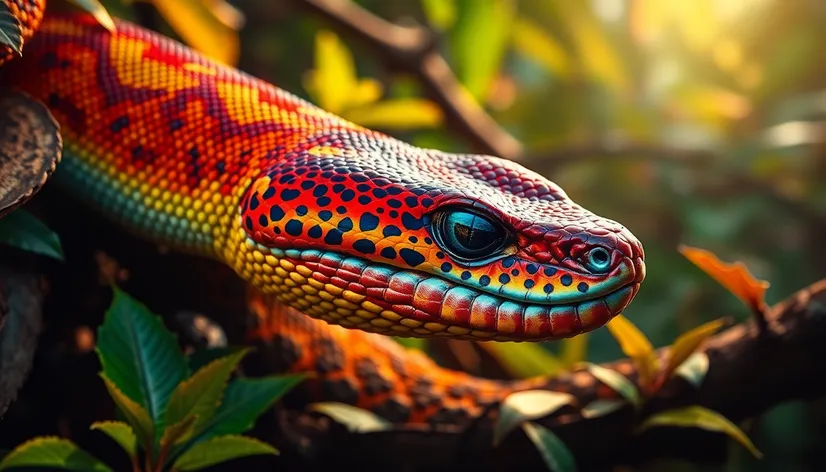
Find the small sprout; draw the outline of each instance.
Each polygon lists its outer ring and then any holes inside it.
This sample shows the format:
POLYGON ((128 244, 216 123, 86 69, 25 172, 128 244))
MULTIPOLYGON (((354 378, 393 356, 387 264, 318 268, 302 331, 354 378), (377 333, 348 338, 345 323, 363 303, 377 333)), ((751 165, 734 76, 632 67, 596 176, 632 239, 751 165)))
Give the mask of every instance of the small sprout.
MULTIPOLYGON (((263 454, 278 454, 273 447, 260 441, 239 435, 251 428, 256 418, 305 377, 300 375, 230 380, 232 374, 249 349, 233 349, 222 357, 212 357, 192 375, 173 334, 165 328, 159 317, 114 286, 114 299, 99 330, 97 352, 104 370, 100 374, 112 399, 125 418, 127 422, 110 421, 95 423, 91 427, 106 434, 120 445, 129 456, 135 471, 139 471, 138 448, 145 453, 145 472, 197 470, 240 457, 263 454)), ((53 467, 71 470, 106 471, 112 470, 67 440, 56 438, 37 438, 17 447, 0 462, 0 470, 14 466, 53 467)))

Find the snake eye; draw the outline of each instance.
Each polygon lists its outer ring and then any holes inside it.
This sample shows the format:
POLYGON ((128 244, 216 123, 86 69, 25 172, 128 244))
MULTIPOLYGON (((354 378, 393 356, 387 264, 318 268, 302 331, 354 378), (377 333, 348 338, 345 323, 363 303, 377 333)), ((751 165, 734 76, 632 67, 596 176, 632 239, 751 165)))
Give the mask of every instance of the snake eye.
POLYGON ((475 211, 471 211, 464 209, 454 209, 438 213, 435 218, 434 233, 435 238, 442 248, 452 256, 457 259, 469 261, 476 260, 492 256, 501 250, 507 240, 508 233, 502 225, 496 221, 475 211))
POLYGON ((610 254, 608 250, 602 247, 595 247, 586 253, 584 262, 586 267, 593 272, 598 273, 606 272, 610 267, 610 254))

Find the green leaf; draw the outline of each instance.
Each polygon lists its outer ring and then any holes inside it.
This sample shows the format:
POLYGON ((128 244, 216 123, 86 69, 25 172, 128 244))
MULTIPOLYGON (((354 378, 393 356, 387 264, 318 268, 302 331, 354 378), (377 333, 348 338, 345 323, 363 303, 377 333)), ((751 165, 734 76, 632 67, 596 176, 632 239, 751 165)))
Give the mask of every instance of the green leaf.
POLYGON ((516 10, 513 0, 457 0, 458 11, 457 20, 450 37, 456 73, 461 82, 476 99, 482 101, 487 96, 496 77, 510 37, 511 28, 516 10))
POLYGON ((104 322, 99 328, 97 351, 105 376, 127 396, 144 407, 156 428, 155 434, 159 436, 164 427, 164 415, 170 396, 179 383, 183 381, 187 374, 186 358, 181 351, 173 334, 166 329, 160 317, 153 314, 142 304, 133 299, 118 288, 113 286, 114 297, 111 305, 107 311, 104 322))
POLYGON ((130 425, 119 421, 103 421, 93 423, 89 428, 93 430, 99 430, 108 436, 120 445, 124 451, 128 454, 130 458, 135 458, 137 454, 137 439, 133 429, 130 425))
POLYGON ((675 375, 683 378, 693 385, 696 389, 701 386, 709 367, 709 360, 707 354, 704 352, 697 352, 693 354, 676 369, 674 373, 675 375))
POLYGON ((349 431, 354 432, 362 433, 387 430, 391 427, 390 423, 382 418, 371 412, 357 407, 341 403, 333 402, 319 402, 311 405, 311 409, 327 415, 337 422, 345 426, 349 431))
POLYGON ((627 400, 611 399, 597 399, 582 408, 581 413, 584 418, 595 418, 604 416, 618 410, 628 404, 627 400))
POLYGON ((24 209, 17 209, 0 220, 0 243, 6 244, 24 250, 50 257, 59 260, 64 260, 64 255, 59 237, 37 218, 24 209))
POLYGON ((693 427, 711 431, 724 433, 745 447, 757 458, 761 458, 762 454, 754 445, 745 433, 728 419, 716 412, 700 406, 690 406, 684 408, 665 411, 652 416, 647 419, 639 426, 638 430, 643 431, 652 427, 660 426, 693 427))
POLYGON ((190 438, 193 431, 193 427, 198 419, 198 415, 190 415, 178 422, 171 424, 166 427, 160 440, 160 446, 162 450, 166 450, 170 447, 185 441, 190 438))
POLYGON ((180 383, 170 397, 167 409, 166 424, 172 424, 179 423, 187 417, 193 415, 198 417, 192 428, 195 434, 201 432, 204 425, 215 413, 220 405, 230 377, 244 356, 248 353, 250 349, 243 349, 238 352, 215 360, 200 369, 188 379, 180 383))
POLYGON ((109 379, 102 372, 101 376, 111 397, 118 408, 124 415, 126 419, 137 435, 143 446, 147 446, 153 443, 154 438, 153 423, 147 411, 139 404, 128 397, 109 379))
POLYGON ((22 55, 23 42, 21 25, 18 19, 13 14, 7 2, 0 2, 0 43, 8 47, 19 56, 22 55))
POLYGON ((627 378, 618 372, 602 367, 598 365, 589 363, 586 369, 599 380, 637 407, 641 406, 641 400, 639 392, 636 386, 627 378))
POLYGON ((179 457, 173 465, 173 469, 183 471, 197 470, 238 458, 249 456, 266 454, 277 455, 278 451, 268 444, 252 438, 234 435, 227 435, 218 437, 196 444, 179 457))
POLYGON ((109 472, 113 470, 97 459, 81 449, 71 441, 57 437, 39 437, 30 440, 18 446, 4 457, 0 463, 0 470, 5 470, 16 467, 58 468, 82 472, 109 472))
POLYGON ((703 343, 707 339, 726 324, 725 320, 721 319, 706 323, 691 330, 681 335, 676 339, 671 348, 668 359, 668 363, 665 370, 665 375, 669 376, 693 354, 703 343))
POLYGON ((444 31, 451 28, 455 22, 457 14, 456 0, 421 0, 423 10, 428 20, 429 24, 437 30, 444 31))
POLYGON ((409 98, 407 99, 388 99, 365 106, 348 109, 342 113, 342 117, 362 126, 386 129, 394 129, 435 128, 443 123, 443 115, 441 109, 432 101, 424 99, 409 98))
POLYGON ((104 6, 97 0, 71 0, 71 2, 88 12, 103 26, 111 32, 115 32, 116 28, 112 18, 104 6))
POLYGON ((546 350, 541 345, 534 343, 496 342, 492 343, 485 342, 476 344, 493 356, 507 372, 516 377, 525 378, 540 376, 552 375, 564 370, 565 366, 561 360, 546 350))
POLYGON ((529 422, 522 425, 523 429, 528 437, 534 444, 540 453, 549 470, 555 472, 575 472, 577 469, 575 458, 568 448, 552 431, 538 424, 529 422))
POLYGON ((306 377, 302 375, 290 375, 288 376, 274 376, 256 379, 239 379, 230 383, 226 391, 223 402, 208 423, 204 425, 202 437, 211 437, 229 434, 240 434, 252 428, 257 418, 272 405, 298 384, 306 377))
POLYGON ((565 393, 543 390, 527 390, 513 393, 507 396, 503 401, 500 407, 498 419, 494 429, 493 446, 498 446, 511 431, 523 423, 546 416, 556 411, 563 406, 576 403, 576 398, 571 395, 565 393))

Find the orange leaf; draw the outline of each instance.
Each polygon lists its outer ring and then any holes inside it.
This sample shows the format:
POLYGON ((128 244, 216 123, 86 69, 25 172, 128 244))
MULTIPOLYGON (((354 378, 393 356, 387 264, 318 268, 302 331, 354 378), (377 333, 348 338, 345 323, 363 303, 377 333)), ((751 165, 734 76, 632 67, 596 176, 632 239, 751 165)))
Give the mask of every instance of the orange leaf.
POLYGON ((742 262, 726 263, 720 260, 710 251, 681 245, 678 249, 684 256, 736 296, 756 314, 763 314, 766 308, 765 293, 770 284, 766 281, 756 279, 742 262))

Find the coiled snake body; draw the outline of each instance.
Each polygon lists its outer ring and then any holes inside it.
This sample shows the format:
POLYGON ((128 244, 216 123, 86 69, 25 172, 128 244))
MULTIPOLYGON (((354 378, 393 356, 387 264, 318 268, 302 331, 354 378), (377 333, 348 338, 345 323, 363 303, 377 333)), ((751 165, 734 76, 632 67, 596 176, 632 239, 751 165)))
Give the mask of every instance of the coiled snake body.
POLYGON ((575 204, 558 185, 512 162, 489 156, 448 153, 415 147, 348 122, 267 83, 204 58, 181 44, 125 22, 117 22, 117 33, 109 33, 90 16, 48 14, 21 57, 4 66, 3 84, 17 87, 45 103, 58 120, 65 143, 64 158, 54 177, 55 183, 130 230, 176 249, 219 259, 262 292, 308 316, 351 329, 392 335, 502 341, 535 341, 564 338, 601 327, 630 303, 645 275, 642 246, 628 230, 575 204))

